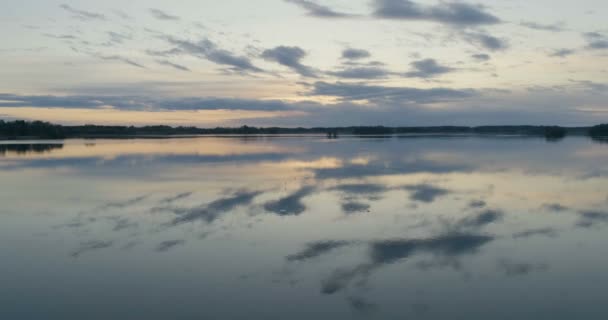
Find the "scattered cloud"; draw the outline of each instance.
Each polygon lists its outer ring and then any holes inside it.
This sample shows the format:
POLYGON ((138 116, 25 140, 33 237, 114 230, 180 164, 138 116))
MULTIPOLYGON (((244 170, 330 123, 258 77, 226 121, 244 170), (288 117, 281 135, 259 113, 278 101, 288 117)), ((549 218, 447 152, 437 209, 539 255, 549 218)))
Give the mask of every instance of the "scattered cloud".
POLYGON ((167 42, 175 47, 162 51, 147 50, 148 55, 164 57, 180 55, 190 55, 201 59, 205 59, 220 65, 227 65, 231 71, 243 73, 252 72, 262 72, 262 69, 255 67, 248 57, 237 55, 229 51, 220 48, 213 42, 206 38, 196 42, 178 39, 171 36, 163 36, 162 38, 167 42))
POLYGON ((474 59, 474 60, 482 62, 489 61, 491 58, 491 56, 487 54, 474 54, 470 56, 474 59))
POLYGON ((191 71, 188 67, 178 64, 172 62, 168 60, 156 60, 157 63, 161 65, 168 66, 181 71, 191 71))
POLYGON ((314 192, 315 188, 311 186, 305 186, 291 194, 284 197, 280 199, 274 201, 270 201, 264 204, 264 208, 268 211, 276 214, 282 216, 296 216, 301 214, 306 210, 306 206, 302 203, 302 199, 308 196, 314 192))
POLYGON ((305 248, 301 251, 286 257, 286 260, 292 262, 303 262, 312 259, 316 258, 322 255, 327 254, 335 250, 352 244, 351 242, 345 241, 320 241, 318 242, 308 243, 305 248))
POLYGON ((103 14, 89 11, 81 10, 75 8, 69 5, 65 4, 61 4, 60 7, 73 15, 71 16, 82 21, 95 20, 106 20, 106 16, 103 14))
POLYGON ((588 42, 587 47, 589 49, 595 50, 599 50, 608 49, 608 36, 598 32, 588 32, 583 34, 587 41, 588 42))
POLYGON ((521 20, 520 25, 527 28, 536 30, 554 32, 561 32, 566 31, 564 22, 560 22, 552 24, 546 24, 538 23, 531 21, 522 21, 521 20))
POLYGON ((552 51, 550 54, 551 57, 566 57, 572 55, 576 53, 576 51, 575 49, 571 49, 563 48, 561 49, 557 49, 552 51))
POLYGON ((297 73, 305 77, 316 77, 314 70, 310 67, 304 65, 300 62, 306 55, 306 51, 299 47, 279 46, 272 49, 268 49, 264 51, 260 56, 264 59, 278 63, 291 69, 297 73))
POLYGON ((341 82, 331 83, 320 81, 314 83, 311 90, 307 94, 313 96, 331 96, 340 98, 346 101, 358 101, 362 100, 379 101, 398 101, 404 103, 412 102, 422 104, 448 100, 460 99, 473 96, 475 91, 443 88, 438 88, 424 89, 404 87, 393 87, 374 85, 370 85, 363 83, 349 83, 341 82))
POLYGON ((167 240, 169 241, 164 241, 159 244, 156 248, 155 250, 159 252, 164 252, 168 251, 173 248, 181 245, 185 244, 185 241, 183 240, 167 240))
POLYGON ((480 5, 469 4, 464 2, 441 2, 436 5, 424 5, 408 0, 374 0, 372 3, 374 10, 373 15, 380 18, 406 20, 422 20, 431 21, 458 27, 471 27, 475 26, 496 24, 502 22, 499 18, 488 12, 484 6, 480 5))
POLYGON ((454 69, 446 66, 440 65, 436 60, 432 59, 423 59, 411 63, 411 70, 405 74, 407 77, 430 78, 434 77, 454 71, 454 69))
POLYGON ((362 49, 351 48, 347 48, 342 51, 342 58, 345 59, 352 60, 356 60, 363 59, 371 57, 371 55, 369 51, 362 49))
POLYGON ((475 45, 490 51, 500 51, 508 49, 510 44, 505 40, 481 31, 475 31, 473 32, 467 32, 461 33, 464 39, 475 45))
POLYGON ((166 20, 175 21, 180 20, 180 17, 176 16, 177 15, 172 15, 166 12, 159 9, 152 8, 148 10, 152 15, 154 17, 157 19, 162 20, 166 20))
POLYGON ((313 1, 307 0, 284 0, 285 2, 294 4, 306 10, 308 15, 313 17, 322 18, 340 18, 351 17, 354 16, 349 14, 338 12, 326 6, 321 5, 313 1))
POLYGON ((403 188, 411 192, 410 197, 411 200, 421 202, 430 203, 434 202, 438 198, 447 195, 450 191, 446 189, 427 184, 419 184, 406 186, 403 188))

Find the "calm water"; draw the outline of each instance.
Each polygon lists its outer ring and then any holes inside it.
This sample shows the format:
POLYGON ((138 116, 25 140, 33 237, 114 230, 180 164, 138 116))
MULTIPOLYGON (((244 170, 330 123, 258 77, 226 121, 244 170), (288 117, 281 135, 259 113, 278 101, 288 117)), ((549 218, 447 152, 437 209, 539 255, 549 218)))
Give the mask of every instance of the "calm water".
POLYGON ((511 319, 608 319, 608 146, 579 136, 555 142, 519 137, 474 137, 342 138, 307 137, 214 137, 156 140, 71 140, 63 142, 35 141, 0 146, 0 319, 511 319))

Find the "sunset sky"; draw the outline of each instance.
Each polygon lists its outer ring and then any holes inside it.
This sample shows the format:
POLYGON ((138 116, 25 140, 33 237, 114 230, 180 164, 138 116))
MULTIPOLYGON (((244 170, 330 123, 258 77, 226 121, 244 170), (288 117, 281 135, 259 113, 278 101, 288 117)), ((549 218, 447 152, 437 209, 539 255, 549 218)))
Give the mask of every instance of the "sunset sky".
POLYGON ((201 127, 253 125, 258 126, 435 125, 556 124, 574 126, 608 122, 608 2, 604 0, 489 0, 485 1, 385 0, 157 0, 107 1, 0 0, 0 119, 44 120, 61 123, 197 125, 201 127))

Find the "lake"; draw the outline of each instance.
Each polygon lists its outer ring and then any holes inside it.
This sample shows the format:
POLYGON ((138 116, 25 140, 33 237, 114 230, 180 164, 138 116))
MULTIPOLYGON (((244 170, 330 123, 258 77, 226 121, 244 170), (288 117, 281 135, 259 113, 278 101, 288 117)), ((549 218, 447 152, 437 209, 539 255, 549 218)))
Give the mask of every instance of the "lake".
POLYGON ((608 146, 584 137, 569 137, 556 143, 533 137, 503 136, 431 136, 385 137, 261 136, 164 139, 33 141, 5 142, 0 143, 0 319, 528 319, 608 319, 608 254, 608 146))

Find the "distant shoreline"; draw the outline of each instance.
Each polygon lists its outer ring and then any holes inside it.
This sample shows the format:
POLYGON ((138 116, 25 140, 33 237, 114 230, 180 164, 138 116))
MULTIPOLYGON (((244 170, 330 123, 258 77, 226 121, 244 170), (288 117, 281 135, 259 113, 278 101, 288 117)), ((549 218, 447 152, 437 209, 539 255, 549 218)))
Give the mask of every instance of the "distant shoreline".
POLYGON ((38 121, 29 122, 20 120, 7 122, 0 119, 0 140, 67 139, 109 139, 184 138, 204 136, 264 136, 287 135, 324 135, 330 138, 337 138, 341 136, 366 136, 431 135, 507 135, 536 136, 559 140, 569 135, 604 137, 608 136, 608 124, 585 127, 540 126, 528 125, 488 126, 437 126, 401 127, 367 126, 296 128, 268 127, 253 127, 245 126, 234 128, 226 128, 222 127, 212 128, 156 126, 103 126, 97 125, 67 126, 38 121))

